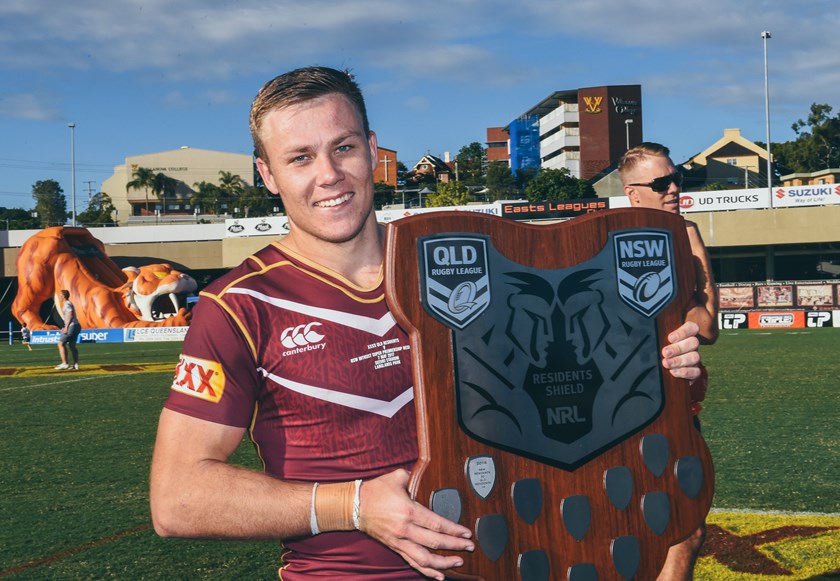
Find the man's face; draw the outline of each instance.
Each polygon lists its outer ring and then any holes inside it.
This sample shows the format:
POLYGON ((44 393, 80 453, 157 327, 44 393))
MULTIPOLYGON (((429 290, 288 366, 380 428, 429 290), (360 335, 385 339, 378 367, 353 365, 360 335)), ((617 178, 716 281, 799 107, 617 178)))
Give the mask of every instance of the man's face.
POLYGON ((291 235, 299 246, 321 242, 340 243, 352 240, 366 227, 376 228, 373 210, 373 171, 378 157, 375 134, 365 135, 360 118, 349 100, 341 94, 330 94, 300 104, 272 111, 264 119, 260 134, 268 160, 258 159, 257 166, 268 189, 281 197, 291 225, 291 235))
POLYGON ((675 173, 676 169, 669 158, 661 156, 648 156, 643 159, 629 172, 622 178, 625 184, 624 189, 631 202, 632 207, 655 209, 667 211, 673 213, 679 213, 679 199, 680 187, 674 182, 669 183, 666 191, 659 193, 647 186, 636 185, 632 186, 628 184, 647 184, 658 178, 668 176, 675 173))

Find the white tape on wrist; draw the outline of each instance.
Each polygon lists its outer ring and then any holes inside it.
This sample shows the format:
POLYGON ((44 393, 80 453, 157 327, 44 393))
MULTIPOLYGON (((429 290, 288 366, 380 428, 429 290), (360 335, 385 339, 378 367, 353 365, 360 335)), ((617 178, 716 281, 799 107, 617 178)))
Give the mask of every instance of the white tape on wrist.
POLYGON ((353 524, 356 530, 360 530, 360 489, 362 481, 360 478, 355 481, 355 489, 353 505, 352 518, 353 524))
POLYGON ((310 522, 311 534, 314 536, 320 534, 320 531, 318 526, 315 505, 316 493, 319 483, 315 482, 312 489, 311 502, 310 522))

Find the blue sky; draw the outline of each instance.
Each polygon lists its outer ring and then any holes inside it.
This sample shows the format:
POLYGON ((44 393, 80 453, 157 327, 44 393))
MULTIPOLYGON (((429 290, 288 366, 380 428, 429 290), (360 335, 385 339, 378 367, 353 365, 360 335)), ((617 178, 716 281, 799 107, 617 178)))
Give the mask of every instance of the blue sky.
POLYGON ((383 147, 398 150, 398 159, 410 167, 427 151, 439 156, 486 138, 486 127, 505 125, 555 90, 614 84, 642 85, 644 137, 670 146, 675 161, 683 161, 715 142, 726 128, 739 128, 747 139, 765 141, 763 29, 773 32, 768 45, 772 142, 795 139, 791 124, 807 115, 811 103, 827 103, 840 112, 840 13, 835 0, 707 0, 703 2, 647 0, 449 0, 440 4, 394 0, 296 1, 170 0, 3 0, 0 4, 0 206, 32 208, 31 186, 38 180, 56 179, 71 200, 71 121, 74 129, 77 206, 84 211, 88 191, 96 192, 125 157, 187 146, 248 154, 253 150, 247 124, 251 100, 264 82, 288 69, 314 64, 353 69, 366 95, 371 123, 383 147))

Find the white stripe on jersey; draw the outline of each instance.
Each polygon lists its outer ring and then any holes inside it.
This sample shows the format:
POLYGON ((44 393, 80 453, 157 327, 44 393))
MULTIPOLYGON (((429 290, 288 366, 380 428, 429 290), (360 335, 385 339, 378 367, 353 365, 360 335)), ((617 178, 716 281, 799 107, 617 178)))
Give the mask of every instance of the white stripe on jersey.
POLYGON ((258 371, 265 377, 286 388, 304 395, 361 411, 365 411, 389 418, 393 417, 398 411, 413 400, 413 387, 410 387, 391 401, 387 401, 335 391, 301 383, 277 376, 260 367, 258 371))
POLYGON ((315 317, 345 326, 370 333, 377 336, 383 336, 397 324, 390 312, 386 312, 381 318, 377 319, 309 305, 272 297, 250 289, 235 287, 227 290, 227 293, 247 295, 259 300, 280 308, 315 317))

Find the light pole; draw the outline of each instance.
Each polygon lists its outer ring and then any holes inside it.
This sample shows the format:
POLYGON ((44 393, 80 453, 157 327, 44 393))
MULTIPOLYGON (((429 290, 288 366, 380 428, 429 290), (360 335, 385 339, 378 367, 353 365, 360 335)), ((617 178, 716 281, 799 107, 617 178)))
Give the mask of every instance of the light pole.
POLYGON ((767 47, 767 40, 772 37, 770 31, 764 31, 760 34, 763 40, 764 58, 764 74, 765 96, 766 137, 767 162, 767 184, 769 197, 772 201, 772 187, 771 148, 770 125, 769 93, 768 70, 767 47))
POLYGON ((71 180, 72 202, 72 226, 76 227, 76 199, 75 176, 75 148, 74 141, 75 123, 71 122, 68 126, 71 132, 71 180))
POLYGON ((626 130, 626 149, 629 150, 630 148, 630 126, 633 122, 633 119, 627 119, 625 120, 626 130))

